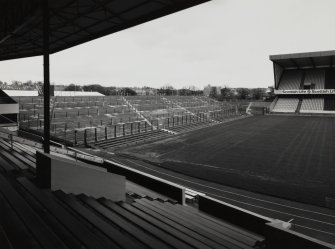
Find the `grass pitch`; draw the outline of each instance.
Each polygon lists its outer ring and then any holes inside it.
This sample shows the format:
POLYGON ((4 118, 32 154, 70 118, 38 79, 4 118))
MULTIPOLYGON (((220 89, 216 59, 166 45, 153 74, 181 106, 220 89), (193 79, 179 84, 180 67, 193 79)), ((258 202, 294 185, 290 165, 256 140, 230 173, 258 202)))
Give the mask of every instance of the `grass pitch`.
POLYGON ((320 205, 325 205, 325 197, 335 197, 335 117, 279 116, 255 116, 249 118, 207 128, 168 138, 157 142, 129 148, 121 152, 150 160, 162 167, 196 177, 253 191, 320 205))

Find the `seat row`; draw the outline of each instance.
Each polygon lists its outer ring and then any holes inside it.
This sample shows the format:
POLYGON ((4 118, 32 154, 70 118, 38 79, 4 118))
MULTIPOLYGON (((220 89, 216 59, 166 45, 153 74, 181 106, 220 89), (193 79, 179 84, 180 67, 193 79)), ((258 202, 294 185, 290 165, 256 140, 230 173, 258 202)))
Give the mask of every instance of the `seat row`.
POLYGON ((160 130, 154 130, 146 132, 134 134, 134 135, 123 136, 100 141, 94 143, 94 146, 106 150, 114 150, 123 147, 138 144, 144 143, 146 142, 160 139, 165 138, 171 135, 169 133, 159 129, 160 130))
POLYGON ((275 106, 272 111, 275 112, 279 112, 292 113, 296 111, 299 101, 299 99, 297 98, 285 98, 279 97, 279 99, 277 101, 275 106))
POLYGON ((219 219, 214 218, 194 208, 180 205, 159 194, 132 183, 127 183, 127 196, 126 201, 114 202, 105 198, 98 199, 82 194, 76 195, 59 190, 55 191, 38 187, 35 183, 35 173, 34 169, 35 161, 34 148, 15 143, 11 144, 0 138, 0 202, 0 243, 2 249, 23 248, 81 248, 92 248, 96 249, 111 248, 155 248, 159 249, 178 248, 214 248, 251 249, 258 246, 265 248, 264 237, 219 219))

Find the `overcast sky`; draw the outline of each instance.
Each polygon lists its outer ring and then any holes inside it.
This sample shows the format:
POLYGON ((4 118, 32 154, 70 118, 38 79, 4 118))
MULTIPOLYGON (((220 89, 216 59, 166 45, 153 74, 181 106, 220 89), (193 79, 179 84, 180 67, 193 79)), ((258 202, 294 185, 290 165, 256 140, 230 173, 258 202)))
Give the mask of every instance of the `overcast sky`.
MULTIPOLYGON (((231 87, 266 87, 273 84, 273 73, 272 65, 268 58, 270 54, 335 50, 334 16, 335 0, 212 0, 211 2, 165 17, 58 53, 51 56, 51 81, 57 84, 89 84, 96 83, 106 86, 144 86, 159 87, 169 83, 176 88, 192 85, 201 88, 207 84, 222 86, 227 85, 231 87)), ((42 80, 42 56, 24 59, 0 62, 0 80, 9 82, 13 80, 25 81, 30 80, 42 80)))

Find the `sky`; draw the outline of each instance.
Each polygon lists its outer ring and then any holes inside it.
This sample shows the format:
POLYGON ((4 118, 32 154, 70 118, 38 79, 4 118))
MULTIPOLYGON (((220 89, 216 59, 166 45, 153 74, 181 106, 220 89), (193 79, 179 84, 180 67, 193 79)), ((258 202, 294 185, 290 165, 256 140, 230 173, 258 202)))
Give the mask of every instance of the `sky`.
MULTIPOLYGON (((158 88, 168 84, 176 88, 195 86, 200 89, 209 84, 216 86, 243 87, 266 87, 274 84, 272 64, 269 59, 269 55, 275 54, 335 50, 335 33, 333 29, 335 18, 333 11, 335 7, 335 0, 213 0, 207 3, 149 22, 84 44, 55 54, 51 55, 51 81, 56 84, 100 84, 104 86, 135 86, 139 87, 146 86, 158 88)), ((43 81, 42 56, 23 59, 0 62, 0 80, 9 82, 13 80, 26 81, 43 81)))

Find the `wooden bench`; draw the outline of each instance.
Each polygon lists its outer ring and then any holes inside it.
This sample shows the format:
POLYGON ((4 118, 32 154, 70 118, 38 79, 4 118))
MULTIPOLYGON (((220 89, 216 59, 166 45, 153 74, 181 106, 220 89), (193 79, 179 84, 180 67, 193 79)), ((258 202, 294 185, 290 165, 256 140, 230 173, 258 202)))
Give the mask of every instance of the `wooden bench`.
POLYGON ((94 199, 83 195, 78 196, 83 202, 115 224, 131 236, 135 238, 142 243, 148 247, 166 249, 170 247, 168 247, 163 243, 161 241, 150 235, 141 229, 137 226, 128 221, 121 216, 104 206, 94 199))
POLYGON ((9 239, 6 234, 3 228, 0 223, 0 244, 2 249, 12 249, 13 247, 14 246, 10 243, 9 239))
POLYGON ((124 203, 118 205, 110 201, 104 199, 100 202, 107 207, 120 215, 124 218, 140 227, 148 233, 154 236, 160 240, 175 248, 181 248, 186 249, 191 247, 170 234, 163 231, 153 223, 147 220, 145 215, 141 212, 136 210, 136 208, 132 207, 128 204, 124 203))
POLYGON ((29 204, 39 215, 52 229, 66 245, 69 248, 78 249, 82 249, 82 245, 79 240, 76 239, 71 233, 71 232, 66 229, 50 212, 46 212, 44 207, 25 189, 20 187, 19 191, 20 193, 29 204))
POLYGON ((206 222, 196 215, 189 215, 188 213, 181 210, 183 207, 180 208, 177 212, 176 209, 171 208, 171 205, 163 204, 156 201, 151 202, 145 201, 150 205, 154 206, 175 217, 176 222, 181 222, 186 224, 188 223, 193 226, 193 228, 212 239, 217 241, 224 245, 229 247, 229 248, 238 246, 240 248, 245 248, 245 249, 253 247, 255 244, 255 240, 252 240, 248 237, 242 236, 238 233, 233 230, 226 227, 220 227, 219 229, 215 229, 211 226, 207 226, 206 222))
POLYGON ((195 248, 205 248, 209 249, 210 247, 204 243, 200 242, 196 238, 189 235, 190 234, 188 229, 174 222, 160 214, 151 210, 148 208, 137 203, 133 203, 130 208, 136 208, 135 211, 137 212, 141 212, 141 215, 146 217, 147 220, 149 220, 154 223, 161 229, 170 234, 176 237, 180 240, 195 248))
POLYGON ((116 247, 115 245, 122 247, 120 248, 131 249, 136 247, 140 248, 139 245, 130 240, 123 234, 119 230, 112 226, 96 214, 87 208, 78 201, 74 196, 70 194, 66 194, 61 191, 56 191, 55 194, 61 201, 67 205, 83 219, 84 219, 99 231, 103 234, 100 235, 102 241, 110 248, 116 247))
POLYGON ((235 233, 238 236, 240 236, 250 243, 252 246, 260 242, 264 242, 264 237, 261 236, 254 233, 250 231, 229 223, 230 222, 225 222, 218 218, 214 217, 213 217, 198 210, 192 207, 186 206, 176 205, 172 205, 168 203, 166 205, 170 206, 171 210, 175 210, 179 212, 181 212, 185 215, 190 217, 190 219, 194 219, 196 218, 204 224, 217 230, 218 231, 230 230, 231 233, 235 233))
POLYGON ((6 146, 7 151, 9 151, 14 152, 16 157, 22 161, 23 161, 31 167, 34 167, 35 169, 36 159, 36 158, 30 155, 23 150, 19 148, 18 148, 14 143, 12 147, 8 142, 4 141, 0 141, 4 146, 6 146))
POLYGON ((11 163, 17 167, 22 170, 28 169, 28 166, 24 163, 16 158, 16 157, 15 153, 9 153, 6 148, 7 147, 3 146, 0 142, 0 146, 1 154, 8 159, 11 163))
POLYGON ((5 240, 9 240, 11 247, 9 248, 20 248, 35 249, 41 248, 39 244, 33 237, 26 227, 22 223, 21 219, 17 215, 13 209, 2 196, 0 193, 0 224, 2 228, 6 238, 5 240))
POLYGON ((19 169, 13 165, 12 166, 9 162, 8 164, 8 161, 1 157, 2 152, 0 149, 0 169, 1 169, 5 172, 16 171, 19 169))
POLYGON ((169 206, 163 204, 159 205, 157 201, 136 200, 136 202, 156 212, 169 219, 178 225, 187 228, 188 234, 197 240, 199 240, 214 248, 236 248, 234 249, 241 248, 249 249, 252 247, 248 247, 234 240, 223 234, 219 234, 212 231, 203 226, 196 220, 191 220, 186 218, 182 215, 178 215, 178 212, 170 212, 169 206))
POLYGON ((66 248, 65 244, 56 236, 53 232, 25 201, 16 191, 11 185, 5 178, 4 176, 0 175, 0 190, 15 211, 23 222, 29 229, 29 230, 44 248, 66 248))
POLYGON ((43 191, 39 189, 35 186, 27 179, 22 177, 16 180, 30 193, 43 205, 45 209, 46 209, 70 231, 71 231, 76 238, 86 247, 91 248, 104 249, 106 247, 97 236, 92 233, 88 228, 84 226, 70 213, 61 205, 56 201, 55 201, 52 193, 43 191))

